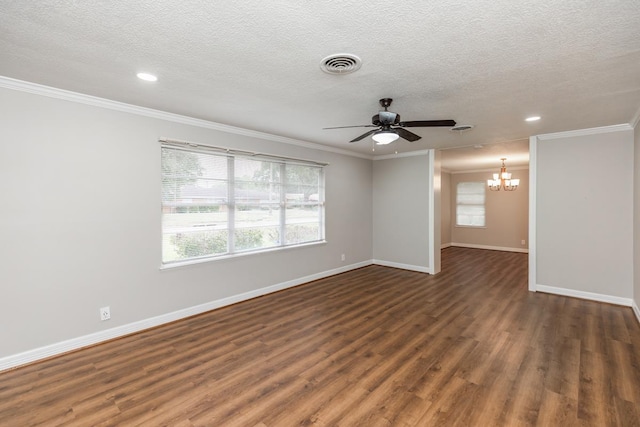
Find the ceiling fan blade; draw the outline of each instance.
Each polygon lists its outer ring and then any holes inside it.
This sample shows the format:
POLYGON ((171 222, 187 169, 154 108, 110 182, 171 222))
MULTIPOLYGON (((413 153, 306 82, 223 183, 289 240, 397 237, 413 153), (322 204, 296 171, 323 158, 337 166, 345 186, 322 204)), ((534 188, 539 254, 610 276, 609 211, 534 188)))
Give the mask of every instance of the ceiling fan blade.
POLYGON ((350 143, 356 142, 361 140, 373 134, 378 131, 378 129, 374 129, 374 130, 369 131, 362 135, 350 141, 350 143))
POLYGON ((402 128, 394 128, 393 130, 401 137, 411 142, 421 139, 421 137, 413 133, 402 128))
POLYGON ((348 126, 332 127, 328 127, 322 128, 323 130, 332 129, 340 129, 347 128, 366 127, 377 127, 379 126, 375 125, 369 124, 371 125, 360 125, 348 126))
POLYGON ((422 121, 412 121, 400 122, 398 126, 407 127, 452 127, 456 125, 456 122, 453 120, 424 120, 422 121))

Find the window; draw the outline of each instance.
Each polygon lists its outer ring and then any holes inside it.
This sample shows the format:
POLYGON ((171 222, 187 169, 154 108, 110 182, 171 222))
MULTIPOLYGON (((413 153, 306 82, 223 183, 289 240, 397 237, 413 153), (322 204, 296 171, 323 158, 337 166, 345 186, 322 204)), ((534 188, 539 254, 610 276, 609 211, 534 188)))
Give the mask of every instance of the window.
POLYGON ((229 255, 322 241, 324 240, 324 182, 323 165, 315 163, 255 155, 250 156, 201 147, 182 146, 178 144, 162 144, 162 264, 229 255))
POLYGON ((459 182, 456 188, 456 226, 485 227, 485 182, 459 182))

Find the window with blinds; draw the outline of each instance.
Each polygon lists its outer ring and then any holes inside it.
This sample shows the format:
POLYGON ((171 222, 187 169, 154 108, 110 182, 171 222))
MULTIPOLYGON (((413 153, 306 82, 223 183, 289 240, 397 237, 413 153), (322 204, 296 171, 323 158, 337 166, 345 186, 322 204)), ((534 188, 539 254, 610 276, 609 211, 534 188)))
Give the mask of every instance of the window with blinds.
POLYGON ((456 188, 456 225, 460 226, 481 227, 485 227, 485 182, 459 182, 456 188))
POLYGON ((166 264, 245 253, 324 241, 324 170, 322 165, 289 159, 272 159, 267 157, 222 153, 200 147, 194 147, 163 144, 161 149, 162 177, 162 263, 166 264))

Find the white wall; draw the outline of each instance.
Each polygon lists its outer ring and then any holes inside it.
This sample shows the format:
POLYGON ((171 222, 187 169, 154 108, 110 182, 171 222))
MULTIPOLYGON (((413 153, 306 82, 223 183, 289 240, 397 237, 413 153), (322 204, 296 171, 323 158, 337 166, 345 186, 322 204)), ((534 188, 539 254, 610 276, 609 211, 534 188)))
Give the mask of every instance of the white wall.
POLYGON ((428 234, 429 238, 428 245, 429 260, 428 263, 431 274, 438 274, 441 270, 441 244, 442 240, 441 231, 441 218, 442 214, 441 210, 442 200, 442 151, 433 149, 428 151, 429 160, 429 167, 426 173, 431 176, 426 189, 428 196, 428 234))
POLYGON ((451 239, 452 245, 515 251, 526 251, 528 247, 528 200, 529 184, 528 169, 508 169, 513 178, 521 179, 518 189, 514 191, 486 191, 485 204, 486 226, 482 228, 455 226, 456 204, 456 192, 457 184, 461 182, 486 182, 495 171, 460 173, 451 173, 451 239), (525 239, 525 244, 520 243, 525 239))
POLYGON ((430 270, 429 261, 429 194, 428 190, 429 174, 429 156, 424 155, 377 160, 373 162, 373 255, 376 262, 425 272, 430 270))
POLYGON ((18 91, 0 88, 0 118, 2 133, 0 148, 0 192, 3 202, 0 211, 0 291, 0 322, 2 329, 0 344, 0 361, 4 357, 192 307, 339 269, 372 260, 372 160, 236 134, 18 91), (328 162, 326 170, 326 244, 245 256, 160 271, 160 137, 164 137, 328 162), (99 322, 98 308, 107 305, 111 307, 112 320, 99 322), (348 260, 341 262, 343 252, 348 260))
POLYGON ((631 300, 633 293, 633 132, 629 126, 591 131, 572 132, 538 137, 536 152, 536 272, 536 289, 621 303, 631 300))
POLYGON ((441 242, 443 246, 448 246, 452 243, 451 236, 451 223, 452 219, 451 202, 451 174, 446 172, 441 172, 441 179, 442 188, 441 197, 441 242))

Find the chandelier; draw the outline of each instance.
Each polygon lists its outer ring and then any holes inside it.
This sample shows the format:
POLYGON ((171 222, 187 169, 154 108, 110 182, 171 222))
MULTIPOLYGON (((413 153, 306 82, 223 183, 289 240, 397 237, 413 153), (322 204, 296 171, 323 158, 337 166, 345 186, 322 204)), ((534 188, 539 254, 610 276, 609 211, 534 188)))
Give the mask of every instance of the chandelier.
POLYGON ((519 179, 511 179, 511 173, 508 173, 506 168, 505 163, 506 158, 501 158, 502 164, 501 168, 499 173, 493 173, 493 179, 489 179, 487 182, 488 186, 491 191, 498 191, 502 188, 506 191, 512 191, 516 190, 519 184, 519 179))

